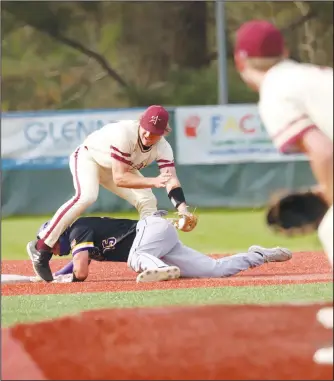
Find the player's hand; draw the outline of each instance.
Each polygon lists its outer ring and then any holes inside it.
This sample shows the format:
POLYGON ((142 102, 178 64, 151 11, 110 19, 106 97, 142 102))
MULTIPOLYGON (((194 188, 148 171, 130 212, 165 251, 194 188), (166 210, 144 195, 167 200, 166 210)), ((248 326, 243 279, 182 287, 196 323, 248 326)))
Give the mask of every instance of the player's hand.
POLYGON ((157 188, 162 188, 166 187, 166 185, 171 178, 172 176, 173 175, 169 172, 167 171, 162 173, 154 179, 154 187, 157 188))

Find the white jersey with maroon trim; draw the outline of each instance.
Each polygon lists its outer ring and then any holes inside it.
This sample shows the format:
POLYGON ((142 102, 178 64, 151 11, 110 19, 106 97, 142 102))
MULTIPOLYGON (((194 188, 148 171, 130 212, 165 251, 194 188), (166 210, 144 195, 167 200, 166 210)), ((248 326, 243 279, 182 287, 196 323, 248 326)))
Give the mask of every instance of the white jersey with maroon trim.
POLYGON ((82 144, 87 147, 94 160, 101 166, 107 168, 112 168, 112 160, 116 159, 127 164, 134 169, 139 170, 156 161, 160 169, 167 167, 174 167, 174 161, 173 152, 171 146, 163 136, 158 143, 150 147, 143 146, 139 137, 139 122, 135 120, 123 120, 117 122, 108 124, 88 136, 82 144))
POLYGON ((286 153, 293 152, 295 148, 294 145, 306 131, 312 128, 318 128, 333 141, 333 68, 321 67, 309 64, 304 64, 298 63, 292 60, 286 60, 272 67, 266 74, 260 90, 259 112, 262 120, 270 136, 279 150, 286 153))

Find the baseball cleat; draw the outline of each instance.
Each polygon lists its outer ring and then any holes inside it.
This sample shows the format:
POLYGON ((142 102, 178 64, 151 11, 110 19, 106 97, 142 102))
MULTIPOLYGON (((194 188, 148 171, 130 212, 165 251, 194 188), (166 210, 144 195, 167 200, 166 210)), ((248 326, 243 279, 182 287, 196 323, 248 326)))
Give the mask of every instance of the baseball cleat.
POLYGON ((167 267, 162 267, 154 269, 146 270, 141 273, 137 276, 136 281, 137 283, 146 282, 154 282, 165 281, 179 278, 181 274, 180 275, 180 270, 178 267, 174 266, 165 266, 167 267))
POLYGON ((332 329, 333 327, 333 307, 326 307, 321 309, 320 309, 317 314, 317 319, 324 327, 328 329, 332 329))
POLYGON ((265 262, 282 262, 290 260, 292 257, 292 252, 285 248, 278 247, 274 248, 264 248, 260 246, 254 245, 250 247, 249 246, 248 252, 256 252, 262 255, 264 259, 265 262))
POLYGON ((34 271, 38 277, 42 278, 45 282, 51 282, 53 279, 53 277, 49 263, 52 256, 52 253, 45 251, 38 251, 36 248, 36 240, 35 240, 28 243, 26 248, 29 256, 32 262, 34 271))
POLYGON ((314 362, 324 365, 332 365, 333 363, 333 347, 328 347, 326 348, 322 348, 316 351, 313 357, 314 362))

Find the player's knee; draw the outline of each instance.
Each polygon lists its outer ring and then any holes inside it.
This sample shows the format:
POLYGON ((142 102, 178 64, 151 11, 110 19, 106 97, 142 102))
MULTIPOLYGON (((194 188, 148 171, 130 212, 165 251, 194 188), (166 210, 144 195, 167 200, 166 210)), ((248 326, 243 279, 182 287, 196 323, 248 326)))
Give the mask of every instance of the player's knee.
POLYGON ((141 219, 146 217, 157 211, 157 201, 156 197, 155 197, 152 192, 152 196, 143 198, 139 200, 138 201, 136 207, 140 215, 140 217, 141 219))
POLYGON ((88 193, 83 193, 81 194, 79 199, 78 202, 86 208, 95 203, 98 197, 98 193, 92 192, 93 193, 86 192, 88 193))
POLYGON ((81 282, 85 281, 85 280, 88 276, 88 269, 77 269, 73 274, 73 281, 76 282, 81 282))

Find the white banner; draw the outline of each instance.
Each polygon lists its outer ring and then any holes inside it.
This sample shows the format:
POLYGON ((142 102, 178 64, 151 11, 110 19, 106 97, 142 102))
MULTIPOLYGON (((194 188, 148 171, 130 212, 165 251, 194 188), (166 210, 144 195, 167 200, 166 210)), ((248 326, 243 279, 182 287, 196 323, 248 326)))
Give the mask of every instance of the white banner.
POLYGON ((306 156, 301 154, 287 155, 280 154, 274 146, 263 125, 257 111, 257 105, 242 105, 207 106, 195 107, 176 107, 175 114, 176 143, 177 163, 182 165, 201 164, 216 164, 247 162, 262 162, 285 161, 307 160, 306 156))
POLYGON ((118 110, 95 110, 70 112, 62 111, 56 112, 3 113, 1 120, 2 164, 2 169, 21 168, 61 168, 68 165, 69 155, 74 151, 77 146, 81 144, 87 135, 108 123, 123 119, 137 119, 144 109, 120 109, 118 110))

